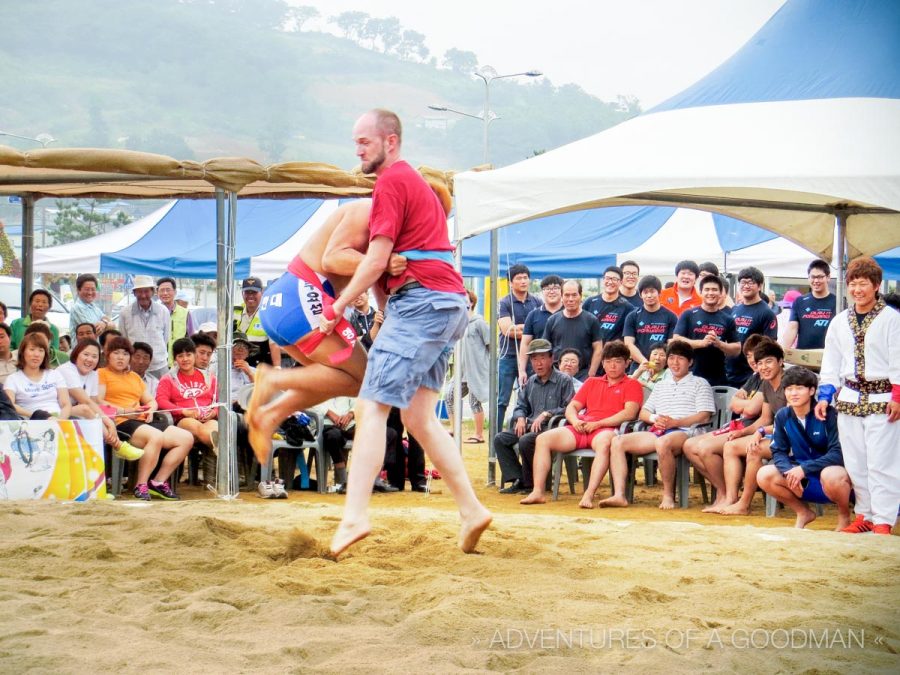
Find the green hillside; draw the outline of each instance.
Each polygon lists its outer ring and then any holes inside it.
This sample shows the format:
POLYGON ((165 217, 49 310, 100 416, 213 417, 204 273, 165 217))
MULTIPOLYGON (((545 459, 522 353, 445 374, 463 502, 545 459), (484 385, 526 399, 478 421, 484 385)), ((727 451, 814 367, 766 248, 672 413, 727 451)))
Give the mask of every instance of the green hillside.
MULTIPOLYGON (((369 107, 382 106, 396 110, 404 121, 406 155, 411 161, 446 168, 464 168, 481 162, 481 122, 426 109, 436 103, 477 114, 482 104, 483 86, 472 75, 437 67, 442 55, 423 63, 365 47, 357 41, 318 32, 286 32, 283 27, 288 7, 278 0, 33 0, 0 3, 0 72, 4 73, 0 112, 0 129, 28 136, 46 132, 60 140, 53 147, 122 147, 198 159, 230 155, 247 156, 266 163, 288 159, 329 162, 348 168, 356 164, 349 135, 354 119, 369 107)), ((557 87, 542 77, 534 82, 498 81, 492 87, 492 107, 501 118, 491 128, 492 160, 500 166, 597 132, 637 113, 637 103, 603 102, 573 85, 557 87)), ((26 148, 32 145, 0 138, 0 142, 26 148)))

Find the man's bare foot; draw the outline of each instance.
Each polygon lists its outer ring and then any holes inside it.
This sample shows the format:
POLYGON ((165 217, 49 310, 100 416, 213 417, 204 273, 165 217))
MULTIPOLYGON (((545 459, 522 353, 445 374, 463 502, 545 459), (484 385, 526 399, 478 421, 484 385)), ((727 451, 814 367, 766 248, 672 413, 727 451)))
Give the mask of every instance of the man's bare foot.
POLYGON ((246 419, 248 426, 248 439, 256 457, 260 464, 266 463, 271 452, 272 440, 272 434, 275 427, 264 424, 260 409, 272 398, 275 390, 270 383, 271 367, 266 364, 259 364, 256 371, 254 386, 246 414, 246 419))
POLYGON ((795 527, 802 530, 807 525, 815 520, 817 516, 815 512, 809 508, 805 508, 804 510, 797 513, 795 527))
POLYGON ((675 507, 675 502, 673 498, 668 496, 664 496, 658 508, 662 510, 673 510, 675 507))
POLYGON ((465 553, 470 553, 474 552, 482 534, 492 522, 492 515, 487 509, 483 509, 482 513, 475 517, 464 519, 461 525, 458 542, 461 550, 465 553))
POLYGON ((355 543, 361 540, 370 534, 371 528, 368 520, 364 519, 355 523, 349 523, 343 519, 333 537, 330 548, 332 554, 335 558, 343 552, 355 543))
POLYGON ((534 490, 528 495, 520 501, 520 504, 525 505, 538 504, 542 504, 546 502, 546 500, 543 493, 534 490))
POLYGON ((746 516, 750 515, 750 507, 737 502, 733 504, 723 507, 717 511, 718 514, 725 515, 733 515, 746 516))
POLYGON ((701 512, 706 513, 718 513, 720 509, 728 505, 728 504, 724 498, 717 498, 713 503, 706 507, 701 510, 701 512))
POLYGON ((850 516, 841 516, 839 513, 837 524, 835 531, 840 532, 845 528, 850 525, 851 521, 850 516))
POLYGON ((593 494, 584 494, 581 499, 579 503, 579 507, 585 509, 594 509, 593 498, 593 494))
POLYGON ((620 496, 613 495, 608 498, 604 499, 599 502, 599 507, 602 508, 615 507, 620 508, 629 507, 628 500, 620 496))

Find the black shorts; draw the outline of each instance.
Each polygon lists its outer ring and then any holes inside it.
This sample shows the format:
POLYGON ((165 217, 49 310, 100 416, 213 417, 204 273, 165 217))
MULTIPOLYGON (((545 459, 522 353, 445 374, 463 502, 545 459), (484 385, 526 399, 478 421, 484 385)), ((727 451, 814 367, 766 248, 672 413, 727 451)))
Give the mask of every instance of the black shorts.
POLYGON ((134 419, 128 419, 116 425, 117 431, 125 435, 130 439, 138 429, 144 425, 148 425, 161 431, 165 431, 168 425, 161 420, 155 419, 149 423, 134 419))

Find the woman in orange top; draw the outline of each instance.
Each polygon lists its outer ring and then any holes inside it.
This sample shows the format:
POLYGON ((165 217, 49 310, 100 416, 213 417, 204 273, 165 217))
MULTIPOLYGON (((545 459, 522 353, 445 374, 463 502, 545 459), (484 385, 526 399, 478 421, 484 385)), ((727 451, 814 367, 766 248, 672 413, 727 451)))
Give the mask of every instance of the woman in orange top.
POLYGON ((171 425, 162 430, 150 424, 153 413, 157 408, 156 401, 150 396, 142 379, 129 369, 133 348, 129 340, 117 335, 106 342, 106 367, 99 369, 98 396, 100 403, 112 409, 118 430, 130 435, 130 443, 145 451, 138 463, 134 494, 136 498, 149 501, 152 495, 167 500, 179 499, 168 483, 168 479, 187 456, 193 444, 193 437, 190 432, 171 425), (150 480, 150 474, 157 463, 161 450, 168 450, 154 480, 150 480))

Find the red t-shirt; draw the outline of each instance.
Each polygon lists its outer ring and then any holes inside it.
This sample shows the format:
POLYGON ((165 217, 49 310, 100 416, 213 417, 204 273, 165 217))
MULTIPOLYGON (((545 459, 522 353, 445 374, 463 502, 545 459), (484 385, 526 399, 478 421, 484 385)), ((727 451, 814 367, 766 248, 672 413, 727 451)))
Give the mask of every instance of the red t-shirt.
MULTIPOLYGON (((370 241, 378 236, 387 236, 394 244, 393 250, 399 253, 409 250, 440 251, 454 251, 449 239, 446 215, 438 197, 421 175, 406 162, 401 160, 394 163, 378 177, 375 185, 369 224, 370 230, 370 241)), ((398 287, 413 279, 429 289, 461 294, 465 292, 461 276, 453 266, 438 260, 410 260, 405 272, 400 276, 383 278, 381 283, 386 290, 398 287)))
POLYGON ((584 406, 579 413, 579 418, 587 422, 598 421, 612 416, 621 412, 624 408, 627 401, 635 402, 640 406, 643 401, 643 392, 641 384, 630 377, 626 377, 615 385, 610 386, 607 376, 588 378, 576 394, 573 400, 578 401, 584 406))

